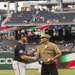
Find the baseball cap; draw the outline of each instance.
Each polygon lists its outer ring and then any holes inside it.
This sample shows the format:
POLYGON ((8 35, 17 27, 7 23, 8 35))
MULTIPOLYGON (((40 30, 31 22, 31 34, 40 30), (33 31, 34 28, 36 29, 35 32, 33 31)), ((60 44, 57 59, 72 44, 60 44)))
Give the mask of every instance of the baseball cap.
POLYGON ((42 33, 40 37, 40 39, 43 38, 51 38, 51 36, 47 34, 43 33, 42 33))
POLYGON ((19 33, 19 37, 18 35, 19 39, 22 37, 26 37, 26 34, 24 33, 19 33))

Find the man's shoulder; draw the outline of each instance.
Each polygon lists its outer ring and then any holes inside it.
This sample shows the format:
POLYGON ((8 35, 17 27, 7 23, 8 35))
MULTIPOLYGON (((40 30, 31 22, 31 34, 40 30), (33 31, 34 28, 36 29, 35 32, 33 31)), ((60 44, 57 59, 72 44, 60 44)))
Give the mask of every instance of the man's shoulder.
POLYGON ((19 46, 24 45, 22 43, 18 42, 17 41, 17 46, 19 46))
POLYGON ((42 47, 44 45, 42 44, 41 44, 37 47, 42 47))
POLYGON ((57 45, 55 43, 51 42, 47 43, 50 45, 57 45))

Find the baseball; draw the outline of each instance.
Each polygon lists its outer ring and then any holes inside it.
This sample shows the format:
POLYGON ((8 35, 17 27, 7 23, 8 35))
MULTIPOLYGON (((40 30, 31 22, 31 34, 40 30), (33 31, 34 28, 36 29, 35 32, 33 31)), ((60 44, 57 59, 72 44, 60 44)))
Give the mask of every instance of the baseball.
POLYGON ((50 58, 48 58, 48 61, 50 61, 50 58))

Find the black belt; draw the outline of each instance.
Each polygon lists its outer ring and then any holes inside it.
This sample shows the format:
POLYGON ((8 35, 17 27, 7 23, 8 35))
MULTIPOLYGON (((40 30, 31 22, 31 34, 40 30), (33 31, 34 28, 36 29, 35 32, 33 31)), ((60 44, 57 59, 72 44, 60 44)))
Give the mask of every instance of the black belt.
POLYGON ((43 62, 42 64, 44 64, 49 65, 55 63, 55 62, 48 63, 50 62, 46 63, 43 62))

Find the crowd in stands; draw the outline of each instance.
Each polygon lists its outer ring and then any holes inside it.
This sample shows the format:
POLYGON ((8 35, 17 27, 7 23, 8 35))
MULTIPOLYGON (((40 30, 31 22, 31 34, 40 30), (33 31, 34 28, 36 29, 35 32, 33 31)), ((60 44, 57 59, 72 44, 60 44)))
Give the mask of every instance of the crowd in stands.
POLYGON ((51 11, 51 10, 47 8, 45 10, 44 7, 41 11, 41 9, 32 9, 28 11, 24 10, 26 11, 19 11, 21 12, 17 11, 18 12, 14 13, 11 15, 6 23, 7 24, 12 24, 16 23, 15 24, 22 23, 26 24, 24 23, 46 23, 47 25, 47 23, 51 24, 60 23, 64 22, 62 23, 69 22, 75 22, 75 15, 74 17, 75 13, 74 12, 68 13, 70 12, 64 13, 60 12, 62 13, 55 13, 51 11), (69 18, 70 17, 72 18, 69 18))
POLYGON ((11 41, 7 40, 2 40, 0 43, 0 51, 12 51, 14 48, 17 42, 16 40, 11 41))
MULTIPOLYGON (((17 44, 17 40, 14 40, 14 41, 7 41, 7 40, 4 40, 4 41, 0 42, 0 51, 13 51, 14 50, 14 48, 16 45, 17 44)), ((75 51, 75 40, 73 42, 65 42, 64 43, 60 41, 59 42, 55 42, 58 46, 61 51, 75 51), (74 49, 73 49, 74 48, 74 49), (72 49, 73 49, 73 50, 72 49)), ((26 50, 31 50, 36 48, 36 46, 38 46, 39 45, 39 43, 37 45, 36 42, 35 43, 30 43, 30 44, 29 43, 26 43, 26 50)))

